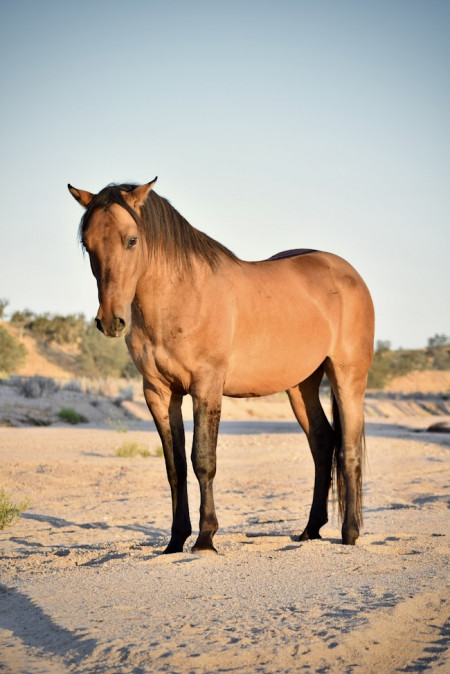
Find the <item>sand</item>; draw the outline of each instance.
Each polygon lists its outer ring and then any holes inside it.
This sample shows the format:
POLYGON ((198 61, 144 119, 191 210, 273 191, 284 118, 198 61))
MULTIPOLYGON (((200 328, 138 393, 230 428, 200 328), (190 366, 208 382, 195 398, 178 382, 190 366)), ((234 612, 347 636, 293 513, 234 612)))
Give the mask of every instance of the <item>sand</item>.
MULTIPOLYGON (((133 421, 125 434, 98 420, 82 427, 0 428, 1 485, 17 499, 28 497, 32 504, 20 520, 0 533, 0 672, 29 673, 102 672, 138 673, 145 672, 342 672, 449 671, 448 644, 449 635, 447 570, 449 547, 448 499, 450 435, 423 431, 440 417, 369 418, 367 426, 369 462, 365 480, 365 525, 356 547, 342 547, 337 519, 333 513, 320 541, 300 543, 296 539, 306 522, 312 495, 313 467, 305 437, 272 401, 277 411, 270 415, 267 403, 247 402, 245 411, 230 413, 221 425, 215 493, 220 529, 215 539, 219 555, 198 556, 190 552, 195 533, 182 554, 161 556, 170 531, 170 500, 163 459, 156 456, 159 440, 150 421, 133 421), (147 445, 152 457, 116 458, 115 449, 127 440, 147 445)), ((197 531, 198 489, 191 469, 189 487, 193 525, 197 531)), ((193 437, 188 424, 188 445, 193 437)))

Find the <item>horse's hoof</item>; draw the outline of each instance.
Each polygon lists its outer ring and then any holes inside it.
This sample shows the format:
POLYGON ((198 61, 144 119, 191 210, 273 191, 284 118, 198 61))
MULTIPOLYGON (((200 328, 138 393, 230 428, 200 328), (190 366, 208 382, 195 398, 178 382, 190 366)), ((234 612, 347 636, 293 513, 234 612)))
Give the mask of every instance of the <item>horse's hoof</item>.
POLYGON ((182 553, 183 551, 183 544, 177 543, 171 541, 163 552, 163 554, 169 554, 182 553))
POLYGON ((354 529, 351 529, 347 530, 343 530, 342 535, 342 543, 345 545, 355 545, 356 541, 359 536, 359 531, 354 529))
POLYGON ((315 534, 310 534, 306 528, 303 532, 299 537, 299 541, 301 542, 311 540, 323 539, 322 538, 318 532, 315 534))
POLYGON ((203 555, 217 555, 218 553, 214 546, 208 547, 201 547, 193 546, 192 551, 193 553, 203 555))

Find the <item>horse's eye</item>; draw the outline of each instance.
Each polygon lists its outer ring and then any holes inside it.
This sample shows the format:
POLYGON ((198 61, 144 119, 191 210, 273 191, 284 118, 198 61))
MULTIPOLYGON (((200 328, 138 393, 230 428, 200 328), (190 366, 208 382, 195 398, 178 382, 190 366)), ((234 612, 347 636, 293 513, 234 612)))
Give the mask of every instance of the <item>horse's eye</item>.
POLYGON ((127 249, 131 249, 132 248, 136 245, 137 241, 137 237, 132 237, 128 239, 127 244, 127 249))

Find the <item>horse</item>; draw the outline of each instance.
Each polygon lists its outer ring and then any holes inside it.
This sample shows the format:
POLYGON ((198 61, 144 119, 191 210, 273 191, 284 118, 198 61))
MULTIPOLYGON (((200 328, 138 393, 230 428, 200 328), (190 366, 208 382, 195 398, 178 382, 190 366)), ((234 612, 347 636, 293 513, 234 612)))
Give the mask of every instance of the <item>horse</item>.
POLYGON ((331 483, 336 485, 343 544, 355 545, 362 521, 362 471, 365 448, 363 402, 373 353, 374 311, 370 293, 362 278, 348 262, 332 253, 310 250, 290 250, 259 262, 243 261, 218 242, 190 225, 168 201, 152 190, 157 178, 146 184, 110 184, 96 194, 67 185, 72 195, 85 209, 79 228, 79 236, 98 286, 99 307, 96 319, 97 328, 109 338, 124 336, 132 358, 143 379, 144 396, 161 439, 172 500, 172 534, 164 553, 179 553, 192 532, 188 505, 185 439, 182 411, 182 398, 189 393, 193 401, 194 430, 191 460, 200 490, 199 534, 192 550, 196 552, 217 552, 212 542, 218 527, 212 485, 216 471, 216 450, 223 395, 234 397, 264 396, 286 390, 294 415, 307 436, 315 467, 313 497, 307 524, 298 540, 320 539, 320 529, 328 520, 328 500, 331 483), (325 373, 332 389, 332 422, 328 420, 319 398, 319 386, 325 373))

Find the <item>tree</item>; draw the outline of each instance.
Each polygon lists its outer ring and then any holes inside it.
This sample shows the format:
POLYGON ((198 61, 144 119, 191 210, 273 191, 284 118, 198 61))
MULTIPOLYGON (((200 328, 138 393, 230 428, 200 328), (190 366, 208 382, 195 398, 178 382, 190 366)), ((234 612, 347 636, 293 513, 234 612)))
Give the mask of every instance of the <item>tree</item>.
POLYGON ((9 303, 9 301, 3 298, 4 299, 0 299, 0 320, 3 320, 4 318, 4 312, 9 303))
POLYGON ((450 343, 450 338, 445 334, 435 334, 434 336, 429 338, 428 341, 428 347, 431 349, 436 347, 440 347, 449 345, 450 343))

